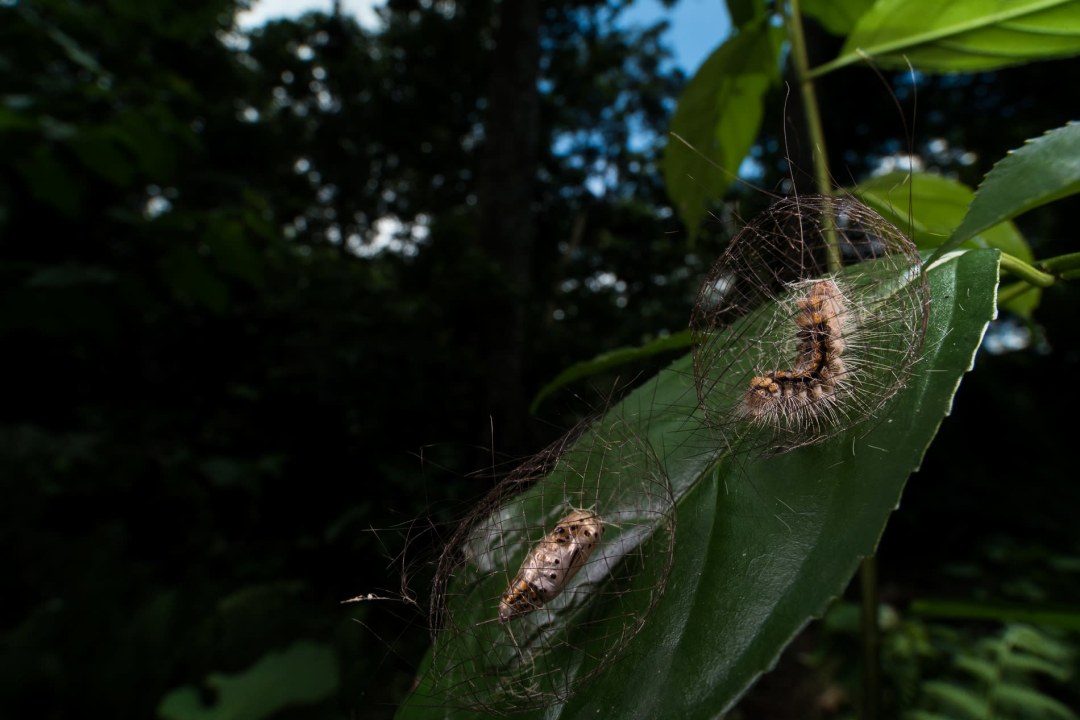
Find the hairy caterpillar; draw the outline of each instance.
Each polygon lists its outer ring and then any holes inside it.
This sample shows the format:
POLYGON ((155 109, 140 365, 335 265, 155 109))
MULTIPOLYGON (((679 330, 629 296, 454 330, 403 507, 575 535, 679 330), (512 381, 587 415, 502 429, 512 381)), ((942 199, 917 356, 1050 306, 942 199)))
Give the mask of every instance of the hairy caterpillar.
POLYGON ((589 510, 575 510, 558 522, 552 531, 529 551, 518 572, 501 599, 498 612, 499 622, 504 623, 513 618, 540 608, 547 602, 557 597, 588 560, 601 539, 604 527, 600 516, 589 510))
POLYGON ((844 362, 844 332, 849 320, 843 296, 834 280, 820 280, 812 283, 806 296, 798 300, 799 313, 796 317, 797 354, 792 370, 772 370, 751 379, 744 403, 744 411, 748 417, 759 419, 768 424, 775 424, 775 415, 810 416, 821 411, 819 407, 837 401, 837 387, 846 380, 848 372, 844 362))
POLYGON ((784 450, 819 442, 871 418, 904 385, 920 353, 928 316, 929 290, 916 248, 898 228, 852 197, 804 196, 782 199, 743 227, 714 265, 701 288, 690 323, 695 334, 694 375, 699 402, 709 425, 719 430, 724 444, 784 450))

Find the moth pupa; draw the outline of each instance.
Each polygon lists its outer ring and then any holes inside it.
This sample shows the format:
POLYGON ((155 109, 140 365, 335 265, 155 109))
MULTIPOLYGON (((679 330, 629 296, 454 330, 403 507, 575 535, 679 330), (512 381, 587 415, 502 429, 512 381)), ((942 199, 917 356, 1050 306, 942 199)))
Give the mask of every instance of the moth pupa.
POLYGON ((528 552, 518 572, 501 598, 498 613, 499 622, 504 623, 513 618, 536 610, 559 595, 587 561, 599 543, 604 529, 603 522, 597 513, 587 510, 575 510, 560 520, 553 529, 528 552))

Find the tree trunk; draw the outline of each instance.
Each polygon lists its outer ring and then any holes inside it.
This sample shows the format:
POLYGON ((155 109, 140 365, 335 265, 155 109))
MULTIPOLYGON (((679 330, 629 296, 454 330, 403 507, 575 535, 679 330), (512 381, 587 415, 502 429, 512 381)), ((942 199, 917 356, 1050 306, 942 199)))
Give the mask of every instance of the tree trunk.
POLYGON ((501 451, 517 454, 527 450, 524 434, 526 403, 524 380, 526 356, 525 310, 531 289, 532 258, 535 235, 534 208, 538 137, 539 94, 537 87, 540 55, 539 36, 540 13, 538 0, 505 0, 500 4, 488 97, 488 105, 478 187, 479 201, 479 241, 493 262, 499 279, 489 311, 481 326, 489 374, 487 407, 492 417, 495 436, 489 440, 501 451))

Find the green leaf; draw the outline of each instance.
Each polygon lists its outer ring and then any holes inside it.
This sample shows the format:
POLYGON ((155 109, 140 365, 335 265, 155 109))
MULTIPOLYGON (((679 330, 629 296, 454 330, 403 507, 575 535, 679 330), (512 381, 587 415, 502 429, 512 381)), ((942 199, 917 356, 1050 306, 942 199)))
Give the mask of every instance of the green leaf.
POLYGON ((670 138, 664 151, 663 168, 667 191, 692 239, 696 235, 709 199, 719 197, 737 176, 739 166, 750 150, 760 128, 764 110, 763 102, 765 91, 778 79, 779 53, 782 31, 762 20, 726 41, 707 58, 684 90, 672 119, 671 131, 678 138, 670 138))
POLYGON ((956 720, 953 717, 921 710, 915 710, 907 713, 903 716, 904 720, 956 720))
MULTIPOLYGON (((845 587, 862 557, 872 553, 910 473, 915 470, 940 424, 993 314, 999 255, 996 250, 977 250, 949 257, 929 270, 932 294, 930 322, 921 367, 875 425, 847 432, 824 444, 749 460, 720 453, 714 433, 706 426, 697 405, 690 357, 683 357, 614 407, 591 432, 602 436, 619 423, 636 424, 638 433, 647 438, 670 479, 676 504, 676 551, 664 594, 623 657, 565 704, 516 716, 531 718, 659 717, 714 717, 728 710, 756 678, 773 666, 783 648, 811 618, 818 617, 845 587)), ((433 680, 427 674, 399 711, 398 718, 464 718, 474 716, 448 706, 449 699, 431 694, 433 680)), ((581 646, 610 635, 612 629, 599 623, 581 627, 581 646)), ((490 625, 491 607, 457 607, 468 621, 490 625)))
POLYGON ((996 620, 1006 622, 1025 622, 1037 625, 1057 627, 1073 630, 1080 630, 1080 610, 1057 610, 1033 608, 1029 605, 1017 606, 998 603, 990 603, 966 601, 921 599, 913 602, 910 608, 911 613, 924 617, 996 620))
POLYGON ((25 282, 25 287, 54 288, 64 288, 83 285, 107 285, 115 282, 116 276, 114 272, 102 266, 92 265, 62 264, 46 266, 32 274, 25 282))
POLYGON ((875 0, 803 0, 801 7, 802 13, 817 20, 829 32, 835 35, 844 36, 851 32, 861 17, 875 4, 875 0))
POLYGON ((229 304, 229 287, 214 273, 208 268, 202 256, 191 247, 179 244, 172 248, 162 262, 162 274, 176 298, 196 303, 216 314, 224 313, 229 304))
POLYGON ((36 125, 34 118, 30 115, 18 109, 10 107, 5 107, 6 103, 0 106, 0 133, 8 133, 14 131, 28 130, 33 129, 36 125))
POLYGON ((1080 55, 1080 4, 1072 0, 1013 0, 1007 3, 984 0, 880 0, 859 21, 849 36, 838 58, 815 69, 814 76, 863 61, 864 55, 881 67, 906 69, 909 61, 916 69, 926 72, 973 72, 990 70, 1042 59, 1080 55))
POLYGON ((992 687, 992 692, 996 705, 1016 708, 1027 716, 1058 718, 1062 720, 1076 720, 1077 716, 1065 705, 1053 698, 1029 687, 1007 683, 1000 683, 992 687))
POLYGON ((1080 191, 1080 123, 1071 123, 1050 131, 1038 138, 1030 139, 1021 147, 1009 153, 993 167, 983 180, 963 221, 938 251, 938 255, 967 241, 985 230, 1039 206, 1080 191))
POLYGON ((1034 654, 1063 663, 1069 660, 1071 653, 1069 646, 1057 641, 1046 634, 1026 625, 1013 625, 1008 628, 1004 638, 1010 645, 1034 654))
POLYGON ((983 683, 989 684, 994 682, 1000 678, 998 677, 999 671, 997 665, 982 658, 961 654, 956 659, 956 666, 983 683))
POLYGON ((950 710, 949 717, 958 718, 970 718, 974 720, 989 720, 991 717, 988 700, 976 695, 966 688, 941 681, 928 681, 923 686, 923 691, 927 697, 935 700, 946 709, 950 710))
POLYGON ((68 217, 76 218, 82 210, 85 190, 79 179, 72 174, 69 167, 59 161, 50 146, 40 145, 26 158, 15 163, 17 169, 22 175, 31 192, 32 196, 43 203, 51 205, 68 217))
POLYGON ((208 225, 204 238, 204 242, 211 255, 215 257, 222 271, 246 282, 253 287, 262 288, 265 284, 262 259, 252 246, 245 234, 245 228, 240 222, 227 218, 213 218, 208 225))
POLYGON ((177 153, 185 149, 182 140, 186 139, 173 126, 176 120, 170 116, 167 110, 159 107, 151 107, 139 112, 125 112, 116 117, 112 128, 117 142, 123 145, 142 171, 158 185, 163 185, 167 183, 175 167, 177 153))
POLYGON ((91 127, 82 129, 76 137, 72 138, 69 144, 73 152, 87 169, 109 183, 125 188, 131 185, 135 175, 135 169, 133 164, 116 143, 115 132, 112 128, 97 128, 91 127))
POLYGON ((627 364, 639 361, 665 352, 689 347, 692 343, 692 335, 688 329, 674 334, 658 338, 641 346, 620 348, 599 355, 592 359, 574 364, 561 372, 538 392, 531 404, 529 412, 534 415, 541 403, 553 392, 575 381, 627 364))
POLYGON ((297 642, 284 652, 268 654, 246 670, 232 675, 217 673, 208 677, 205 683, 216 691, 217 701, 214 705, 206 706, 197 687, 184 686, 174 690, 164 697, 158 708, 158 716, 164 720, 258 720, 269 717, 289 706, 309 704, 320 701, 336 692, 340 683, 338 663, 333 650, 329 646, 307 642, 297 642))
POLYGON ((1065 682, 1072 676, 1067 666, 1058 661, 1053 661, 1027 654, 1013 652, 1005 655, 1002 661, 1002 666, 1006 671, 1027 674, 1042 674, 1053 678, 1061 682, 1065 682))
MULTIPOLYGON (((850 192, 908 234, 921 250, 938 248, 959 227, 976 194, 964 184, 940 175, 924 173, 893 172, 866 180, 850 192)), ((961 243, 965 247, 995 247, 1031 265, 1034 257, 1029 245, 1013 222, 1004 222, 984 229, 961 243)), ((1036 288, 1002 305, 1009 310, 1026 317, 1038 306, 1042 292, 1036 288)))
POLYGON ((743 28, 754 22, 759 20, 767 14, 768 10, 764 0, 727 0, 726 3, 732 24, 735 29, 743 28))

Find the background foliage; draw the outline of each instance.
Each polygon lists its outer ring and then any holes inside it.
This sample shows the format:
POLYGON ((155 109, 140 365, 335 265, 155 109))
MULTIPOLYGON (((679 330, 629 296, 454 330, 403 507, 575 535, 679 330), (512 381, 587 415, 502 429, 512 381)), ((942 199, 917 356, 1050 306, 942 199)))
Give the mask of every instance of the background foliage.
MULTIPOLYGON (((539 48, 533 157, 521 170, 531 202, 502 206, 484 152, 495 120, 490 107, 501 4, 390 1, 378 32, 340 16, 315 14, 237 34, 232 1, 0 2, 0 326, 8 377, 0 413, 0 542, 5 549, 0 699, 4 715, 148 717, 386 716, 407 692, 427 640, 423 616, 404 604, 338 605, 361 591, 398 592, 405 537, 418 559, 496 474, 567 427, 582 408, 567 400, 547 400, 537 420, 525 421, 529 396, 573 361, 684 329, 695 282, 723 241, 726 219, 749 215, 768 199, 747 187, 707 194, 720 221, 683 228, 663 190, 657 159, 684 78, 670 66, 657 29, 628 29, 617 22, 619 2, 546 2, 534 19, 539 48), (507 214, 533 229, 526 265, 508 272, 504 252, 484 238, 484 219, 507 214), (489 389, 497 382, 522 389, 514 403, 495 402, 489 389), (418 515, 433 518, 435 531, 409 524, 418 515)), ((1063 440, 1071 404, 1047 401, 1046 378, 1072 378, 1079 358, 1074 293, 1056 286, 1046 291, 1023 352, 983 355, 881 545, 884 598, 899 607, 926 595, 1066 606, 1079 601, 1072 450, 1063 440)), ((914 149, 925 166, 973 186, 1005 151, 1079 116, 1076 60, 969 74, 887 78, 901 102, 919 93, 914 149)), ((819 80, 833 174, 856 179, 907 148, 898 114, 872 71, 854 66, 819 80)), ((845 706, 844 652, 831 664, 784 663, 741 711, 761 718, 771 681, 805 702, 767 715, 802 717, 834 688, 845 706)), ((751 149, 757 185, 776 188, 787 175, 784 154, 809 168, 798 133, 784 134, 784 90, 774 82, 763 95, 762 129, 751 149)), ((1075 197, 1016 221, 1039 258, 1071 251, 1075 197)), ((809 22, 808 45, 817 59, 841 56, 843 39, 809 22)), ((825 625, 805 640, 826 648, 835 634, 825 625)), ((648 372, 662 355, 622 373, 648 372)), ((603 396, 614 377, 592 380, 603 396)), ((845 20, 818 14, 827 29, 845 20)))

